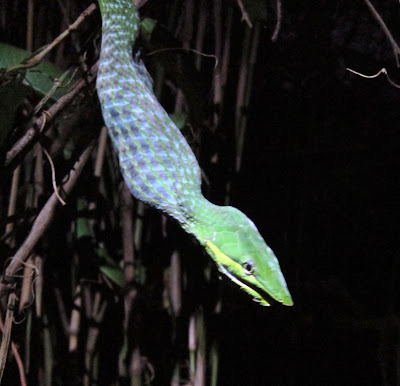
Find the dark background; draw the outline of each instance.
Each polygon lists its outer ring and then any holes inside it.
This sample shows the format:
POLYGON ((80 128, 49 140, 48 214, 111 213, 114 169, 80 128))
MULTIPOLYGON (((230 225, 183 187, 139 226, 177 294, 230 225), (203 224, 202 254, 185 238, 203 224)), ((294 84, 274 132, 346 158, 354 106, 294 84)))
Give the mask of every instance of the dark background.
MULTIPOLYGON (((269 42, 269 31, 264 31, 264 48, 260 48, 255 79, 254 95, 249 110, 249 123, 246 135, 243 169, 237 178, 232 201, 252 218, 278 257, 295 302, 293 308, 287 309, 275 304, 269 309, 260 309, 249 303, 245 310, 238 304, 237 295, 230 291, 228 305, 222 313, 221 362, 221 380, 223 385, 391 385, 399 384, 399 284, 398 222, 400 201, 399 178, 399 90, 388 83, 384 76, 374 79, 364 79, 346 71, 346 66, 371 76, 385 66, 392 80, 399 80, 399 74, 391 47, 363 1, 307 2, 283 3, 283 24, 279 40, 274 44, 269 42)), ((376 6, 396 38, 399 31, 394 21, 399 17, 399 8, 390 2, 376 2, 376 6)))

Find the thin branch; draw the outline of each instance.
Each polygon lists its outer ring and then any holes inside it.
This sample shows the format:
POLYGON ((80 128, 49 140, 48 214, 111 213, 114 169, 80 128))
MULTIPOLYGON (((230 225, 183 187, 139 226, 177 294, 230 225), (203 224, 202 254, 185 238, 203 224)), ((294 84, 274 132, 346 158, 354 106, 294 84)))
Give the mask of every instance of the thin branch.
POLYGON ((57 114, 71 102, 80 92, 84 88, 90 83, 94 81, 97 73, 98 66, 98 62, 93 65, 87 77, 87 78, 79 80, 68 93, 64 95, 46 111, 43 111, 39 118, 34 118, 33 122, 30 128, 26 131, 25 135, 18 140, 11 149, 7 152, 6 156, 5 167, 9 166, 12 161, 29 145, 36 139, 46 123, 51 122, 57 114))
POLYGON ((27 261, 24 267, 24 272, 22 278, 22 282, 20 298, 18 311, 20 313, 26 308, 30 306, 34 297, 32 289, 32 283, 36 275, 35 274, 37 269, 34 266, 34 262, 33 257, 30 256, 27 261))
MULTIPOLYGON (((21 167, 19 164, 14 171, 13 174, 9 199, 8 211, 7 213, 8 217, 10 217, 14 215, 16 210, 16 205, 18 193, 18 189, 19 181, 20 177, 21 167)), ((14 223, 8 223, 6 227, 6 233, 12 232, 14 228, 14 223)), ((11 238, 9 243, 12 248, 14 245, 14 238, 11 238)))
POLYGON ((246 21, 247 25, 248 23, 249 28, 253 28, 253 25, 246 10, 245 9, 244 4, 243 6, 242 0, 237 0, 237 1, 242 13, 242 20, 246 21))
MULTIPOLYGON (((58 203, 57 195, 53 193, 46 203, 36 219, 29 234, 13 257, 6 270, 3 280, 6 281, 10 281, 17 271, 27 258, 39 239, 44 234, 52 220, 58 203)), ((63 186, 64 194, 68 195, 74 187, 81 172, 89 157, 94 145, 92 142, 83 152, 69 173, 68 180, 63 186)), ((0 291, 4 291, 6 289, 1 287, 0 291)))
POLYGON ((58 192, 58 188, 56 182, 56 177, 54 164, 50 155, 44 147, 43 150, 43 151, 47 158, 49 162, 51 168, 52 182, 53 189, 55 194, 59 201, 63 206, 67 204, 66 203, 61 197, 58 192))
MULTIPOLYGON (((214 3, 214 36, 215 34, 214 41, 214 51, 217 58, 221 57, 222 49, 222 25, 221 21, 222 7, 221 0, 215 0, 214 3)), ((217 66, 214 70, 215 74, 212 84, 213 105, 218 106, 222 108, 222 97, 223 91, 221 79, 221 68, 217 66)), ((217 129, 219 125, 220 114, 218 114, 218 110, 216 108, 213 115, 213 130, 217 129)))
MULTIPOLYGON (((18 369, 20 378, 21 386, 26 386, 27 384, 25 373, 24 365, 21 356, 15 343, 11 341, 11 349, 12 351, 17 364, 18 369)), ((5 329, 4 323, 0 315, 0 330, 4 337, 5 329)))
MULTIPOLYGON (((90 324, 86 339, 86 346, 84 355, 85 373, 83 380, 84 385, 90 385, 90 375, 93 371, 92 366, 94 360, 96 345, 100 332, 99 327, 103 321, 104 315, 108 305, 108 301, 102 297, 101 291, 95 291, 93 302, 91 302, 92 306, 90 308, 86 305, 86 310, 90 313, 88 316, 90 324)), ((86 288, 87 292, 90 291, 86 288)), ((88 297, 91 295, 88 293, 88 297)))
POLYGON ((376 19, 380 25, 383 31, 392 45, 393 53, 395 57, 397 66, 398 67, 400 66, 399 62, 400 48, 393 37, 389 29, 388 28, 380 15, 369 0, 364 0, 373 15, 376 19))
POLYGON ((26 49, 30 51, 32 51, 33 43, 33 35, 34 15, 34 0, 28 0, 27 8, 27 17, 26 38, 26 49))
POLYGON ((135 244, 133 238, 133 221, 132 216, 133 208, 134 204, 132 196, 129 190, 124 183, 121 194, 121 210, 120 212, 123 240, 124 272, 127 286, 132 286, 135 281, 135 244))
POLYGON ((124 318, 123 322, 124 344, 122 349, 119 354, 119 373, 127 375, 126 365, 129 351, 129 338, 130 334, 129 325, 132 315, 132 309, 137 293, 137 289, 135 285, 135 244, 133 236, 133 216, 132 216, 134 205, 133 197, 124 182, 121 192, 121 206, 120 211, 122 234, 124 263, 124 271, 126 283, 126 289, 124 295, 124 318))
POLYGON ((36 316, 40 319, 42 318, 43 314, 42 310, 43 288, 43 260, 40 256, 36 255, 34 257, 34 265, 36 268, 36 275, 34 283, 35 304, 36 312, 36 316))
POLYGON ((373 75, 365 75, 361 73, 356 71, 349 68, 346 68, 346 70, 355 74, 359 76, 364 78, 371 79, 376 78, 382 74, 386 74, 385 75, 389 83, 390 84, 395 87, 400 89, 400 85, 396 84, 389 76, 386 69, 384 68, 383 68, 375 74, 373 75))
POLYGON ((155 50, 145 55, 147 56, 151 56, 158 53, 168 51, 179 51, 192 52, 198 55, 210 58, 213 58, 215 61, 214 70, 218 65, 218 58, 216 55, 212 54, 207 54, 194 49, 182 47, 173 47, 169 48, 163 48, 155 50))
MULTIPOLYGON (((63 331, 66 338, 70 338, 70 330, 68 318, 65 303, 61 293, 61 291, 59 287, 53 287, 54 295, 56 299, 56 303, 58 310, 63 331)), ((41 317, 41 313, 37 316, 41 317)))
POLYGON ((346 70, 355 74, 362 77, 369 79, 375 78, 377 77, 381 74, 386 72, 386 70, 384 69, 379 70, 376 74, 372 75, 366 75, 356 71, 350 68, 346 68, 346 70))
POLYGON ((13 317, 15 309, 16 295, 13 293, 9 296, 8 301, 6 315, 5 319, 2 339, 0 349, 0 384, 2 378, 7 360, 11 336, 13 317))
POLYGON ((82 285, 78 284, 75 290, 74 305, 72 309, 69 327, 69 352, 71 353, 76 352, 78 348, 79 338, 79 332, 81 322, 82 304, 82 297, 81 286, 82 285))
POLYGON ((102 171, 107 143, 108 134, 107 127, 103 126, 101 130, 96 158, 94 170, 94 176, 98 178, 100 178, 102 171))
POLYGON ((64 86, 65 87, 72 81, 74 77, 77 70, 76 68, 74 71, 68 70, 63 73, 60 78, 54 79, 53 85, 49 91, 47 93, 36 106, 35 106, 33 115, 36 115, 48 101, 53 95, 57 90, 59 88, 63 85, 64 81, 68 75, 72 72, 70 79, 64 86))
POLYGON ((134 0, 134 3, 136 7, 137 8, 139 9, 140 8, 146 4, 148 0, 134 0))
MULTIPOLYGON (((197 26, 195 45, 195 50, 198 52, 202 52, 204 45, 204 40, 206 29, 207 23, 207 19, 208 15, 206 11, 205 4, 205 0, 201 0, 199 7, 199 12, 197 26)), ((197 71, 198 70, 200 70, 201 66, 201 58, 197 56, 195 63, 197 71)))
POLYGON ((97 5, 93 3, 88 8, 83 11, 73 24, 71 24, 68 28, 49 44, 47 45, 41 50, 28 59, 25 63, 20 63, 12 67, 7 69, 6 73, 13 72, 22 69, 30 68, 35 66, 40 63, 47 54, 64 39, 82 23, 86 17, 92 13, 97 7, 97 5))
POLYGON ((241 124, 243 116, 245 113, 244 108, 247 107, 245 104, 246 87, 249 69, 249 56, 251 45, 251 31, 245 28, 242 47, 242 54, 239 72, 239 77, 237 85, 236 103, 235 110, 235 130, 236 152, 236 171, 240 170, 243 145, 242 141, 244 140, 244 128, 241 124))
POLYGON ((221 85, 224 91, 226 89, 227 80, 228 78, 229 66, 231 54, 232 33, 233 15, 232 8, 228 8, 228 13, 225 24, 225 35, 222 53, 221 74, 221 85))
POLYGON ((179 253, 176 249, 171 256, 170 273, 168 282, 166 286, 169 291, 170 300, 171 304, 171 310, 173 313, 174 317, 178 317, 180 313, 182 305, 182 273, 180 261, 180 257, 179 253))
POLYGON ((282 7, 281 0, 276 0, 276 23, 274 31, 272 36, 271 39, 272 42, 276 42, 281 28, 282 14, 282 7))

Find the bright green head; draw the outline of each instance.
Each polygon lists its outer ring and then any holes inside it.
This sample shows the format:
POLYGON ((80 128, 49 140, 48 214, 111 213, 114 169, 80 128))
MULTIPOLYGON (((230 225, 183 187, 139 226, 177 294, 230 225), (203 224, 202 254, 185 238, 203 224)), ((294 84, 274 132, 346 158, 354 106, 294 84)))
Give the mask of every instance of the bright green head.
POLYGON ((204 210, 199 222, 193 226, 193 233, 205 247, 207 251, 217 264, 219 270, 226 275, 257 301, 264 305, 269 305, 264 293, 287 306, 292 306, 293 302, 282 273, 277 259, 273 252, 267 245, 261 236, 253 222, 241 212, 235 208, 227 206, 221 207, 210 204, 206 206, 211 210, 204 210))

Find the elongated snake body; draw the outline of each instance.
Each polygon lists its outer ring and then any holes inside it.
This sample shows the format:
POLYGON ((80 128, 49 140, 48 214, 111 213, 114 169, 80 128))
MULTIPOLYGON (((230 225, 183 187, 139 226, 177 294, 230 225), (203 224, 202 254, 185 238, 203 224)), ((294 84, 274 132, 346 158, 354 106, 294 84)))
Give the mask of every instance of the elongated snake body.
POLYGON ((123 177, 132 194, 138 199, 161 210, 177 220, 184 229, 195 236, 215 261, 220 271, 226 275, 263 305, 268 305, 262 291, 286 305, 293 304, 278 262, 272 251, 265 243, 254 224, 241 212, 235 208, 217 206, 205 199, 201 192, 201 177, 200 168, 193 152, 184 137, 157 100, 153 92, 151 79, 142 63, 132 57, 132 46, 139 32, 140 19, 137 10, 130 0, 99 0, 103 23, 100 62, 97 80, 97 88, 104 120, 117 153, 123 177))

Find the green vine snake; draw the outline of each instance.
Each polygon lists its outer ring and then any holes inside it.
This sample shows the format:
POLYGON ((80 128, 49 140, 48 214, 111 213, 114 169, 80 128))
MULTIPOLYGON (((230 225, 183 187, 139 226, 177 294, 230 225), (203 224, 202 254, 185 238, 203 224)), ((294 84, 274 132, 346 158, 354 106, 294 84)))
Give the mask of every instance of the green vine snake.
POLYGON ((251 220, 236 208, 229 206, 217 206, 208 201, 201 193, 201 175, 200 168, 192 150, 179 130, 174 124, 153 93, 151 79, 143 63, 132 56, 132 46, 139 32, 140 20, 138 12, 131 0, 99 0, 102 19, 102 38, 99 69, 96 83, 104 120, 118 157, 123 177, 132 194, 138 199, 157 208, 177 220, 184 230, 195 236, 214 260, 219 270, 262 305, 269 305, 266 294, 279 302, 289 306, 293 303, 277 259, 272 251, 267 245, 251 220))

